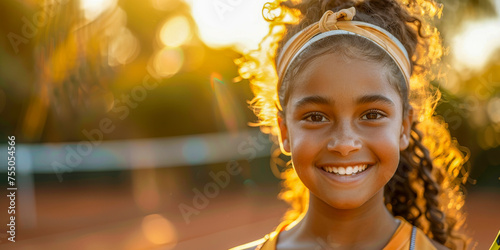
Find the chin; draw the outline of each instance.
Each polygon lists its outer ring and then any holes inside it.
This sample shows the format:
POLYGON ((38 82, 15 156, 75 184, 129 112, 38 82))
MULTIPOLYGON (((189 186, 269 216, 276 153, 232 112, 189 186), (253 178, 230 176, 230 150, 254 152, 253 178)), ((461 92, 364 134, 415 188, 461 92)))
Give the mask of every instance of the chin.
POLYGON ((361 199, 362 198, 356 199, 352 199, 352 197, 347 198, 343 199, 338 197, 332 197, 328 200, 324 200, 325 203, 332 207, 332 208, 345 210, 350 209, 356 209, 362 206, 366 203, 367 200, 361 199))

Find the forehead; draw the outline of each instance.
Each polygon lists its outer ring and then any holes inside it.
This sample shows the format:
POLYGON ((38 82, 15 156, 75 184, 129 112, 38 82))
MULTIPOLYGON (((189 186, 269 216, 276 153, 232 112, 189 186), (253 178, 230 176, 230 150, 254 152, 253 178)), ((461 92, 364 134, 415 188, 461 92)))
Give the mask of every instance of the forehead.
POLYGON ((395 86, 389 82, 389 69, 380 63, 354 58, 341 57, 334 53, 323 55, 314 59, 304 67, 302 71, 298 73, 296 78, 292 80, 289 96, 288 104, 292 103, 293 99, 309 95, 318 95, 323 96, 327 95, 331 99, 341 100, 344 99, 353 99, 365 95, 382 95, 395 100, 391 100, 396 104, 401 104, 400 95, 395 86))

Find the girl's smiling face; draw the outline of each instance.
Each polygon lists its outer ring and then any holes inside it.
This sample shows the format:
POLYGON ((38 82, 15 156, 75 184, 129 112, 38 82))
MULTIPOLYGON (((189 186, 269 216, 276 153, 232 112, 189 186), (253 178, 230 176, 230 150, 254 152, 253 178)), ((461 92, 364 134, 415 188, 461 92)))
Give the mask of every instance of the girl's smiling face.
POLYGON ((340 209, 358 208, 380 191, 393 176, 399 164, 400 151, 408 147, 411 119, 411 115, 403 118, 403 103, 395 86, 389 82, 389 70, 374 62, 352 58, 347 60, 340 58, 334 53, 321 56, 313 60, 293 81, 285 107, 284 116, 278 118, 281 134, 281 142, 284 150, 291 153, 293 165, 300 179, 311 193, 331 206, 340 209))

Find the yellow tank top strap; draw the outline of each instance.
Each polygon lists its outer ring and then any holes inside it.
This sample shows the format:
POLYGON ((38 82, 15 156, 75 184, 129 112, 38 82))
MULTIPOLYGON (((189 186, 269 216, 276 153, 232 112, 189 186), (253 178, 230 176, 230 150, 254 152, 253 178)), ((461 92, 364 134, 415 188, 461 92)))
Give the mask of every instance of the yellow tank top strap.
POLYGON ((393 235, 391 239, 384 249, 384 250, 395 249, 401 250, 405 249, 416 250, 414 249, 423 250, 436 250, 436 249, 430 240, 421 229, 414 226, 408 222, 402 217, 396 216, 397 219, 401 221, 400 225, 396 231, 393 235))
POLYGON ((410 243, 410 237, 412 230, 412 225, 405 220, 401 217, 396 217, 400 222, 400 223, 394 234, 392 236, 389 242, 384 248, 384 250, 409 249, 410 243))
POLYGON ((427 249, 431 250, 431 249, 433 250, 437 249, 430 240, 421 229, 417 228, 416 238, 415 242, 416 242, 415 246, 416 245, 415 249, 422 249, 427 250, 427 249))

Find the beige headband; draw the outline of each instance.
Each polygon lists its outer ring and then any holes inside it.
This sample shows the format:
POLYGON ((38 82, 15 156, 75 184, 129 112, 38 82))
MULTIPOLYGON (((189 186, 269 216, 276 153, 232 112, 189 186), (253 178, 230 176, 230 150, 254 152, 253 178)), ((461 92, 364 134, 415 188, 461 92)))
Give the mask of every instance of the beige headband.
POLYGON ((355 14, 355 7, 347 9, 343 9, 337 12, 329 10, 324 13, 320 21, 314 23, 304 29, 292 37, 285 45, 278 59, 277 66, 277 71, 279 78, 277 88, 278 94, 281 87, 282 81, 286 71, 292 62, 306 47, 319 40, 329 36, 346 34, 349 35, 357 35, 365 38, 373 42, 389 54, 396 63, 403 74, 407 86, 409 86, 411 71, 410 59, 406 50, 400 41, 391 34, 380 27, 365 22, 351 21, 355 14))

